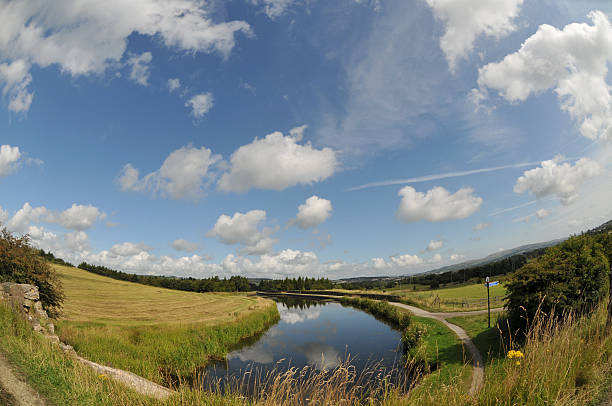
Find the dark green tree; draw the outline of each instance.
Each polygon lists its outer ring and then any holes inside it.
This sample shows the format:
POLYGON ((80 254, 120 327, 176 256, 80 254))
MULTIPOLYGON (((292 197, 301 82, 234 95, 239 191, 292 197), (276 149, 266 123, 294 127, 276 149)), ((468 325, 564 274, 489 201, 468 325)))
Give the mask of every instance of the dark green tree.
POLYGON ((547 249, 543 255, 529 262, 513 274, 506 285, 508 292, 508 316, 513 328, 523 328, 534 319, 538 308, 547 315, 553 312, 559 320, 570 311, 579 314, 593 310, 608 294, 609 284, 609 264, 601 244, 591 235, 574 236, 559 245, 547 249))
POLYGON ((30 240, 29 236, 16 237, 5 228, 0 229, 0 282, 12 282, 36 285, 39 289, 40 299, 44 307, 51 317, 59 316, 64 297, 62 286, 56 273, 40 254, 39 250, 34 249, 30 244, 30 240))

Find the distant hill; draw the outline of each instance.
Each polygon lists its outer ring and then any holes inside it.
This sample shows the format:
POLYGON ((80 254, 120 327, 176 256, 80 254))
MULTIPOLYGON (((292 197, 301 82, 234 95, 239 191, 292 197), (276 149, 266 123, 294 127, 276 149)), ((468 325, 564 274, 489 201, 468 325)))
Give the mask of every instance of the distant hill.
MULTIPOLYGON (((535 251, 556 245, 564 241, 569 237, 549 241, 524 245, 503 251, 493 253, 483 258, 465 261, 457 264, 450 265, 424 272, 412 275, 413 277, 430 275, 471 269, 506 260, 525 254, 539 255, 535 251)), ((363 277, 346 278, 333 281, 336 283, 357 283, 381 281, 395 281, 410 277, 403 274, 403 276, 385 276, 363 277)), ((605 232, 612 233, 612 220, 611 220, 599 226, 585 232, 585 233, 596 234, 605 232)))
MULTIPOLYGON (((465 261, 457 264, 450 265, 424 272, 412 275, 411 276, 420 276, 434 274, 456 271, 473 268, 504 260, 513 256, 527 253, 558 244, 565 240, 565 238, 545 242, 529 244, 491 254, 483 258, 465 261)), ((336 283, 358 283, 380 281, 394 281, 404 279, 410 276, 402 275, 396 276, 384 276, 362 277, 345 278, 333 281, 336 283)), ((610 223, 612 228, 612 221, 610 223)))
POLYGON ((586 232, 593 234, 593 233, 612 232, 612 220, 609 221, 599 226, 588 231, 586 232))
POLYGON ((529 244, 498 252, 493 253, 483 258, 479 259, 471 260, 460 263, 447 266, 421 273, 419 275, 435 273, 440 273, 471 268, 488 264, 493 262, 500 261, 515 255, 527 253, 536 250, 556 245, 567 239, 568 238, 563 238, 544 242, 529 244))

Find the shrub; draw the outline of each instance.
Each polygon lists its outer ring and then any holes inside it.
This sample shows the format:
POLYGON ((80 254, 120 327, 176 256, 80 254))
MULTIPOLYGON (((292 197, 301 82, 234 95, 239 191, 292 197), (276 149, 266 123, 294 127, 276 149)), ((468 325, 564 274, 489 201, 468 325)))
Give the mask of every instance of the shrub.
POLYGON ((593 310, 607 295, 609 284, 608 278, 609 264, 602 247, 592 236, 583 235, 571 238, 557 246, 548 248, 542 256, 529 262, 512 275, 506 285, 508 290, 507 303, 509 321, 513 329, 522 329, 535 317, 538 308, 546 314, 555 314, 558 321, 570 312, 579 314, 593 310))
POLYGON ((40 256, 38 251, 31 247, 29 236, 15 237, 4 227, 0 232, 0 282, 10 282, 32 284, 38 286, 40 294, 40 299, 44 307, 52 317, 59 315, 64 296, 61 284, 55 272, 44 259, 40 256))
POLYGON ((414 324, 405 329, 402 335, 401 340, 404 346, 404 353, 409 354, 415 352, 422 342, 424 338, 427 333, 427 330, 425 326, 417 324, 414 324))

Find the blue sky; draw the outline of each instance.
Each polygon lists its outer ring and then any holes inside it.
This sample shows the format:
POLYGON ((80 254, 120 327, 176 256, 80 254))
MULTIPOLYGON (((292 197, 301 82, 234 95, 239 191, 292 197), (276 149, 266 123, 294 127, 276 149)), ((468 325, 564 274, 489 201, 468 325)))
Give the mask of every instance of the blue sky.
POLYGON ((202 277, 240 275, 257 277, 312 276, 338 277, 410 274, 486 255, 515 246, 567 236, 611 219, 612 100, 608 67, 612 59, 612 7, 603 1, 465 0, 256 0, 206 1, 186 0, 115 2, 32 1, 0 3, 0 86, 2 90, 0 130, 0 221, 16 233, 30 233, 33 243, 75 263, 86 261, 131 272, 202 277))

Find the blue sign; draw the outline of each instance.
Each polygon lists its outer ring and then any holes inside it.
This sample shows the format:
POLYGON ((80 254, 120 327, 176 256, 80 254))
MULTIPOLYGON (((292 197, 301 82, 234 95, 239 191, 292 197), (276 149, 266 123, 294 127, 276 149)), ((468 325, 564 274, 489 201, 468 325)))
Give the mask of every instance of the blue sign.
MULTIPOLYGON (((491 287, 499 284, 499 281, 496 281, 488 283, 488 286, 491 287)), ((484 285, 487 286, 487 284, 484 285)))

